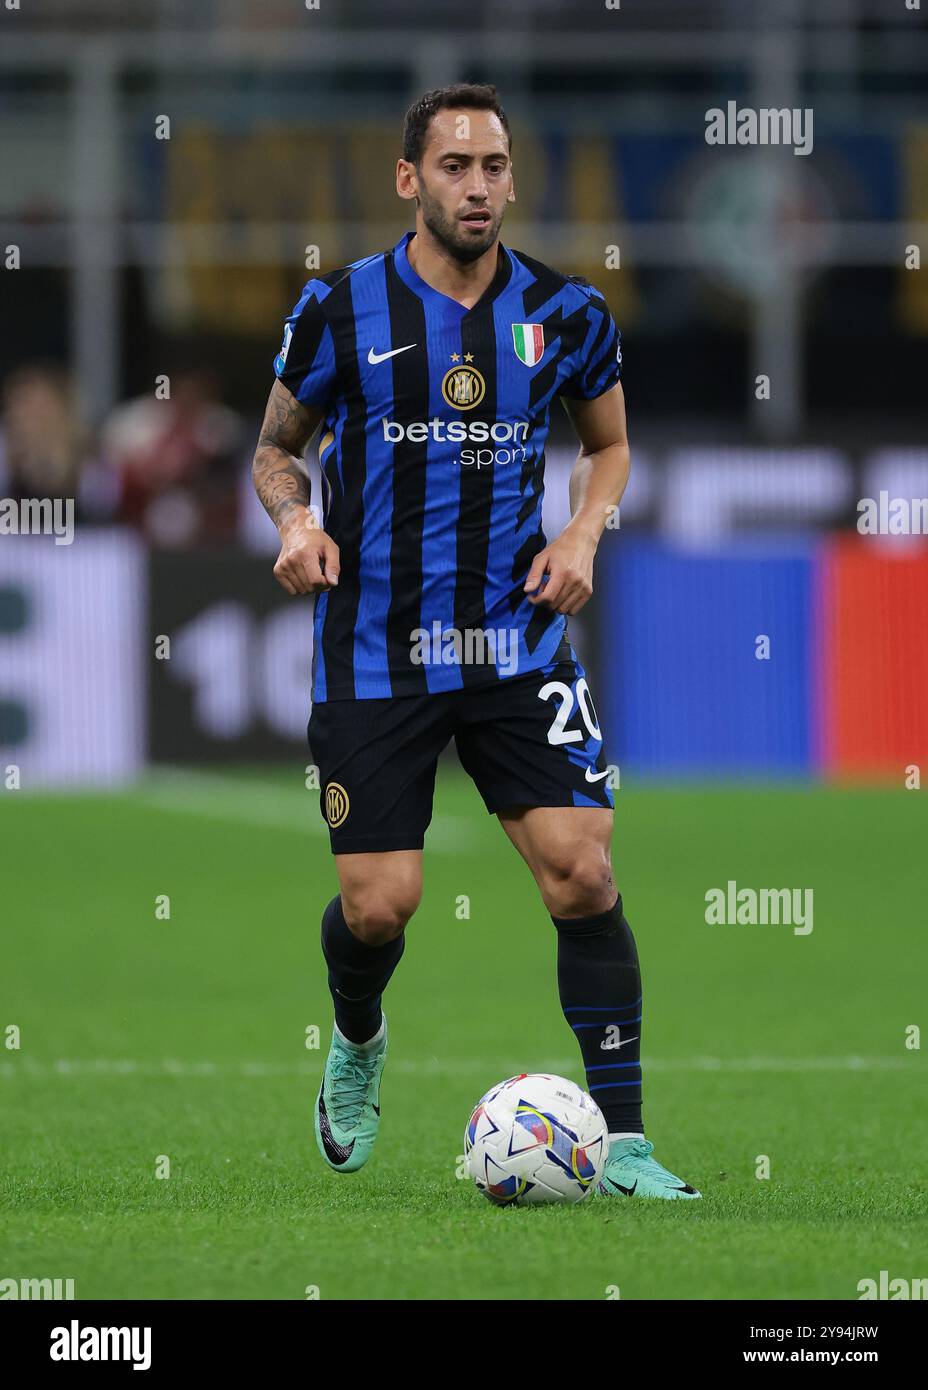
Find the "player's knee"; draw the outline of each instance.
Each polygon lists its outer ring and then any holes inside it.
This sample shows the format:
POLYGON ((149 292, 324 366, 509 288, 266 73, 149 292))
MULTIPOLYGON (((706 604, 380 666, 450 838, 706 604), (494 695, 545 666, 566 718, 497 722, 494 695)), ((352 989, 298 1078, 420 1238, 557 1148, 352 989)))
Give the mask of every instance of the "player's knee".
POLYGON ((389 885, 373 885, 368 888, 356 890, 347 897, 343 894, 343 908, 349 928, 356 937, 370 945, 382 945, 398 937, 403 931, 419 905, 421 890, 418 884, 411 880, 389 885))
POLYGON ((552 915, 560 917, 576 917, 591 916, 608 910, 615 901, 616 891, 611 863, 608 852, 598 845, 586 845, 582 847, 576 846, 546 864, 541 886, 545 903, 552 915))

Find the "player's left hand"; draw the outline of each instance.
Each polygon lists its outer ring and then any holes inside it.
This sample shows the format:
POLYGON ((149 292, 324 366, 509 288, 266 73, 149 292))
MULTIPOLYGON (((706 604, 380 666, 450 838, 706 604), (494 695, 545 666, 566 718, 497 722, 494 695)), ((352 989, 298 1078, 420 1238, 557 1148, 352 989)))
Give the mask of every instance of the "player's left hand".
POLYGON ((593 591, 592 574, 596 546, 592 538, 581 533, 574 535, 565 532, 535 556, 524 586, 531 604, 545 603, 559 613, 568 616, 577 613, 588 601, 593 591))

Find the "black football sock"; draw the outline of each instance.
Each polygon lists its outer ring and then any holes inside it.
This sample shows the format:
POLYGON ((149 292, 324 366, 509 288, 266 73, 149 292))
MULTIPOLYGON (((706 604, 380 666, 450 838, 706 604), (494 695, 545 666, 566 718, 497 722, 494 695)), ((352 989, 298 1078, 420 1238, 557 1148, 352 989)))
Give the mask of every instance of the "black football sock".
POLYGON ((624 916, 621 894, 612 908, 602 914, 572 919, 551 917, 558 931, 558 985, 563 1012, 579 1043, 587 1078, 588 1090, 603 1112, 610 1134, 643 1134, 640 1057, 641 1007, 642 998, 640 968, 634 937, 624 916))
POLYGON ((369 1040, 382 1028, 381 997, 403 953, 405 942, 405 933, 382 945, 369 945, 358 939, 351 931, 344 917, 340 896, 336 896, 325 909, 322 921, 322 950, 328 966, 328 981, 333 1000, 337 1027, 346 1038, 359 1045, 369 1040))

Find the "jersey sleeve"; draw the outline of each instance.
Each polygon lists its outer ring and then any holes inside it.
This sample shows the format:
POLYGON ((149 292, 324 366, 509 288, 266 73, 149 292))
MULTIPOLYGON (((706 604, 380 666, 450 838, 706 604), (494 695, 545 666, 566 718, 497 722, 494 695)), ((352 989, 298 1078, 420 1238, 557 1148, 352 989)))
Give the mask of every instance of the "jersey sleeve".
POLYGON ((561 395, 588 400, 597 398, 616 384, 621 379, 621 334, 615 324, 605 300, 600 293, 591 287, 587 287, 588 301, 585 315, 583 339, 574 357, 574 370, 561 389, 561 395))
POLYGON ((274 362, 275 375, 301 403, 324 408, 330 398, 335 382, 335 353, 333 336, 322 303, 328 288, 316 281, 309 281, 297 304, 285 323, 282 346, 274 362))

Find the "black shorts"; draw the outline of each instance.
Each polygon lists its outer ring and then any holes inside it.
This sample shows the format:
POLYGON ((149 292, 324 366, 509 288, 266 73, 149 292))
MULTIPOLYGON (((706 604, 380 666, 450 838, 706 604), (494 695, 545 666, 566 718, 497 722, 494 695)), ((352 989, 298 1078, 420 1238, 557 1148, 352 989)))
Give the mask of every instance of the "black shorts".
POLYGON ((453 736, 461 762, 476 785, 490 814, 514 806, 571 806, 612 808, 613 799, 600 729, 583 669, 574 657, 525 674, 475 688, 422 696, 325 701, 314 705, 308 727, 309 746, 320 775, 320 810, 329 827, 334 854, 420 849, 431 818, 435 775, 439 756, 453 736))

